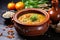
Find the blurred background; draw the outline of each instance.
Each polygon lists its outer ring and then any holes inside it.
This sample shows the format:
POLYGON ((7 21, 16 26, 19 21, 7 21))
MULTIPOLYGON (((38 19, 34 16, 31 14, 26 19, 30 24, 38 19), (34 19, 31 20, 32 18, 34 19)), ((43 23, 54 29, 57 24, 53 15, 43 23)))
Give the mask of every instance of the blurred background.
MULTIPOLYGON (((12 0, 0 0, 0 9, 5 10, 6 9, 7 11, 7 7, 6 7, 9 2, 12 2, 12 0)), ((13 0, 13 2, 17 2, 21 0, 13 0)))

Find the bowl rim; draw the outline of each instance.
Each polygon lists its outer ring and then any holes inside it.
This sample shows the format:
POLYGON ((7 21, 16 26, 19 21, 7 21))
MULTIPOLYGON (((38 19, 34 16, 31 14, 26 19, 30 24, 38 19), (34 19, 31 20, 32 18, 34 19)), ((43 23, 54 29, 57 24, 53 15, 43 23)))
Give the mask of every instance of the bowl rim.
POLYGON ((42 13, 46 16, 45 20, 39 24, 36 24, 37 27, 37 25, 42 25, 49 21, 50 15, 48 14, 49 13, 44 10, 36 8, 26 8, 28 9, 24 9, 17 12, 13 17, 13 19, 16 23, 29 26, 35 26, 35 25, 31 25, 22 23, 19 22, 17 18, 18 14, 22 13, 21 12, 30 10, 34 11, 38 11, 42 13))

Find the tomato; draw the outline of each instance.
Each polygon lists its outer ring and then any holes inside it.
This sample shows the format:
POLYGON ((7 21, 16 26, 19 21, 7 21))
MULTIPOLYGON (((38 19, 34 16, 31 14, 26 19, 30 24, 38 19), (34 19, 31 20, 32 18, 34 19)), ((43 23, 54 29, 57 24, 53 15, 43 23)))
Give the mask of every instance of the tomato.
POLYGON ((24 3, 22 2, 17 2, 15 6, 16 9, 19 10, 23 9, 24 7, 24 3))
POLYGON ((11 2, 10 3, 9 2, 7 6, 9 10, 14 10, 15 8, 15 3, 11 2))

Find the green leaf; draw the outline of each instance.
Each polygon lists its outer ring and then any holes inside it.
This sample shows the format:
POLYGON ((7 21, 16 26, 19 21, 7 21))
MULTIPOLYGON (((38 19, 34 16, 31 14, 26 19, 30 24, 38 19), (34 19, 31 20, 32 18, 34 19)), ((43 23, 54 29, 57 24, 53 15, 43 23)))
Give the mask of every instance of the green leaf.
POLYGON ((38 5, 41 4, 48 3, 48 0, 23 0, 21 1, 25 3, 25 8, 38 8, 37 4, 38 5))
POLYGON ((35 21, 37 20, 37 14, 34 14, 34 15, 30 17, 30 20, 34 22, 35 21))

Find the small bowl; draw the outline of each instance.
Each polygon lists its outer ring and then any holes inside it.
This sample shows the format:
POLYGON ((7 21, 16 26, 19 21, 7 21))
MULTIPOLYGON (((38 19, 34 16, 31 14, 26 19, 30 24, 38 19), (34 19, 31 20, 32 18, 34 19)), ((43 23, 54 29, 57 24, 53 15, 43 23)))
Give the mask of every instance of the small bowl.
POLYGON ((3 15, 6 11, 4 11, 1 15, 1 17, 5 20, 10 20, 12 18, 4 18, 3 15))
MULTIPOLYGON (((14 10, 10 10, 12 11, 4 11, 1 16, 3 19, 7 20, 11 20, 12 17, 8 17, 8 18, 3 17, 3 15, 7 12, 13 12, 14 14, 14 10)), ((8 15, 8 14, 7 13, 7 15, 8 15)))
POLYGON ((18 12, 13 16, 14 24, 16 31, 20 34, 21 34, 25 36, 35 36, 42 35, 48 30, 49 26, 49 18, 50 18, 49 14, 45 11, 41 9, 31 8, 27 9, 20 10, 19 12, 18 12), (42 23, 33 25, 26 24, 28 25, 25 24, 21 24, 18 20, 18 18, 21 14, 22 15, 26 13, 35 13, 44 14, 45 15, 45 19, 42 23))
POLYGON ((12 18, 7 18, 1 17, 6 20, 10 20, 12 18))

